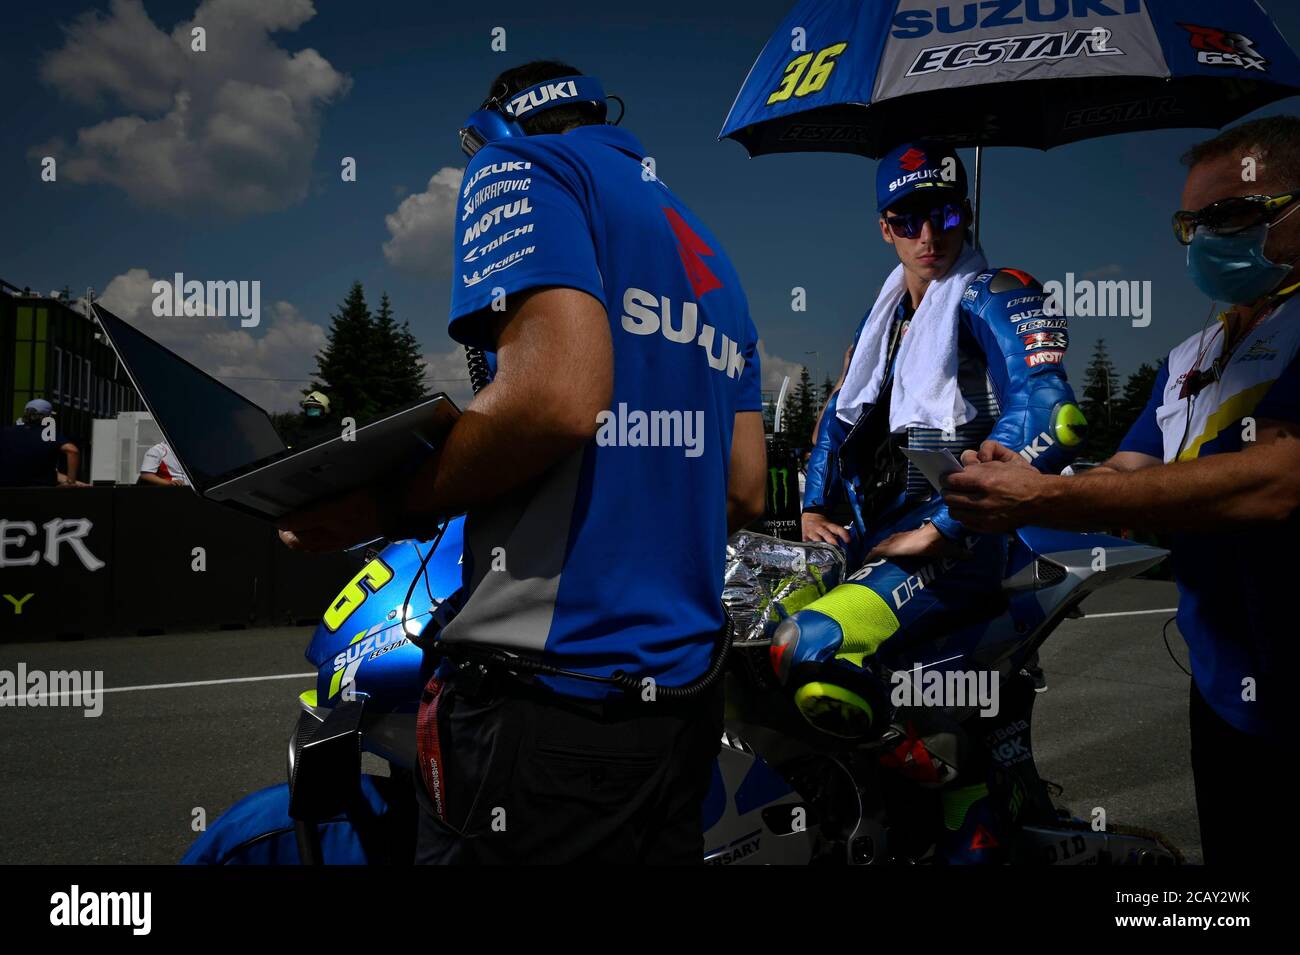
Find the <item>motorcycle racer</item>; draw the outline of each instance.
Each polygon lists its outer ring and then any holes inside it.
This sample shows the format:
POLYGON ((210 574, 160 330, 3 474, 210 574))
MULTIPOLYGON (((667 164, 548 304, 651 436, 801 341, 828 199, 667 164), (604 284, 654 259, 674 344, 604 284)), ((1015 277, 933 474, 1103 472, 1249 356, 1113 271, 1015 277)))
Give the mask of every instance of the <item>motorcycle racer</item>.
POLYGON ((1086 427, 1062 365, 1068 344, 1067 319, 1050 314, 1041 285, 1027 273, 1013 268, 989 268, 967 239, 972 216, 961 159, 948 147, 925 141, 901 144, 881 161, 876 175, 881 237, 896 250, 901 263, 856 331, 840 384, 828 400, 808 467, 803 520, 804 538, 844 545, 854 572, 842 584, 793 613, 775 631, 771 652, 774 670, 793 691, 796 706, 807 721, 824 732, 851 738, 863 735, 877 716, 861 681, 866 664, 884 644, 916 646, 958 626, 995 616, 1005 606, 1000 584, 1007 558, 1005 535, 968 533, 915 465, 901 455, 901 448, 961 452, 993 436, 1046 472, 1059 472, 1072 458, 1086 427), (828 515, 845 502, 854 515, 850 531, 834 523, 828 515))

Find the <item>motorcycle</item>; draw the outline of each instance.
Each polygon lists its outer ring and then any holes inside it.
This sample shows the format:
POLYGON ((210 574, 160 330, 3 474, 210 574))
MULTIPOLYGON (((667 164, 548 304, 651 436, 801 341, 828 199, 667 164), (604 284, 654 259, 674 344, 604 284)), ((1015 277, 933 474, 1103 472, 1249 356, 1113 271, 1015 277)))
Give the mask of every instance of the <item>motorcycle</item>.
MULTIPOLYGON (((1076 818, 1055 801, 1059 792, 1039 777, 1034 761, 1031 728, 1035 691, 1023 670, 1041 645, 1092 591, 1152 568, 1167 552, 1109 536, 1025 528, 1012 535, 1002 615, 950 632, 904 661, 884 643, 868 667, 882 689, 874 698, 871 731, 852 739, 833 738, 806 724, 769 660, 773 634, 787 609, 837 585, 846 573, 842 552, 828 544, 791 542, 743 530, 729 540, 723 600, 731 617, 733 638, 725 672, 726 722, 710 791, 703 807, 704 861, 713 864, 912 864, 938 861, 944 787, 975 772, 988 780, 988 792, 1008 824, 1000 840, 1004 862, 1056 865, 1181 863, 1181 854, 1156 833, 1076 818), (999 706, 990 719, 973 700, 928 700, 924 690, 936 680, 974 671, 997 681, 999 706)), ((299 695, 300 714, 289 744, 286 783, 247 796, 215 821, 181 860, 187 863, 373 863, 410 861, 415 838, 416 715, 422 691, 438 659, 437 633, 461 584, 462 517, 446 523, 431 542, 400 541, 364 555, 363 565, 326 610, 305 652, 317 672, 316 686, 299 695), (388 764, 388 776, 362 772, 363 752, 388 764)))

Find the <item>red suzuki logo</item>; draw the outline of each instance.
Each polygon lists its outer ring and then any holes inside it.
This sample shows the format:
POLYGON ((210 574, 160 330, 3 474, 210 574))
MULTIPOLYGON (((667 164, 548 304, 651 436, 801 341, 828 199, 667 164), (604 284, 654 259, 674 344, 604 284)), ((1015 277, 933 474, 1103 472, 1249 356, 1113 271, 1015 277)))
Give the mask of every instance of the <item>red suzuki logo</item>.
POLYGON ((675 235, 679 255, 697 299, 709 291, 723 287, 722 283, 708 267, 701 256, 714 256, 714 252, 690 227, 679 213, 674 209, 665 207, 663 210, 675 235))
POLYGON ((900 168, 910 172, 918 169, 926 163, 926 154, 922 151, 915 148, 912 148, 899 157, 899 162, 900 168))

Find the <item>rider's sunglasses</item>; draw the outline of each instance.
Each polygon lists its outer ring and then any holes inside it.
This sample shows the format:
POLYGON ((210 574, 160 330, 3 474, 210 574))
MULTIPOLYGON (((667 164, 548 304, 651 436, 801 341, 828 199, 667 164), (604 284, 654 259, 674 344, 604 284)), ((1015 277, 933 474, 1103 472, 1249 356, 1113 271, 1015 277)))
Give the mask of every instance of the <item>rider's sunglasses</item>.
POLYGON ((929 209, 899 214, 886 213, 885 218, 894 235, 901 238, 914 239, 920 235, 924 225, 928 220, 934 233, 949 231, 960 226, 963 218, 963 206, 955 203, 946 203, 929 209))
POLYGON ((1300 197, 1300 190, 1275 196, 1259 195, 1227 198, 1213 203, 1198 211, 1180 210, 1173 215, 1174 231, 1179 242, 1184 245, 1190 244, 1197 228, 1202 227, 1218 235, 1229 235, 1272 221, 1285 209, 1300 197))

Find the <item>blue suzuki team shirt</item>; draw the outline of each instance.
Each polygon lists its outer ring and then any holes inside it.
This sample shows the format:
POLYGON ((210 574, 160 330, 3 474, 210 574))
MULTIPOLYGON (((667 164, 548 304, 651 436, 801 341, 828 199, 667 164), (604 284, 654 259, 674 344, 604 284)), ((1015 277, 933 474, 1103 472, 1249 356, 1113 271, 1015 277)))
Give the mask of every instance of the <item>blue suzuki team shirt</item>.
MULTIPOLYGON (((1284 522, 1169 535, 1173 567, 1179 590, 1177 624, 1188 645, 1193 677, 1202 697, 1221 718, 1239 730, 1258 736, 1278 736, 1291 730, 1289 682, 1300 662, 1295 623, 1296 548, 1300 535, 1300 511, 1284 522)), ((1259 324, 1233 351, 1220 376, 1189 401, 1182 388, 1193 367, 1207 368, 1222 354, 1222 330, 1192 336, 1173 350, 1158 372, 1150 401, 1118 448, 1150 455, 1167 463, 1242 451, 1259 421, 1272 420, 1300 424, 1300 298, 1296 296, 1259 324)))
MULTIPOLYGON (((466 170, 459 196, 450 331, 455 341, 491 350, 492 308, 529 289, 559 285, 587 293, 605 306, 613 345, 613 398, 594 439, 550 469, 536 483, 466 515, 464 579, 467 601, 442 636, 538 652, 565 668, 603 675, 619 670, 669 686, 685 684, 705 672, 723 617, 720 603, 727 533, 726 493, 734 418, 738 412, 761 411, 757 336, 739 280, 716 238, 642 163, 646 151, 629 131, 603 125, 495 142, 478 151, 466 170)), ((567 679, 554 684, 565 692, 598 696, 607 688, 567 679)))

